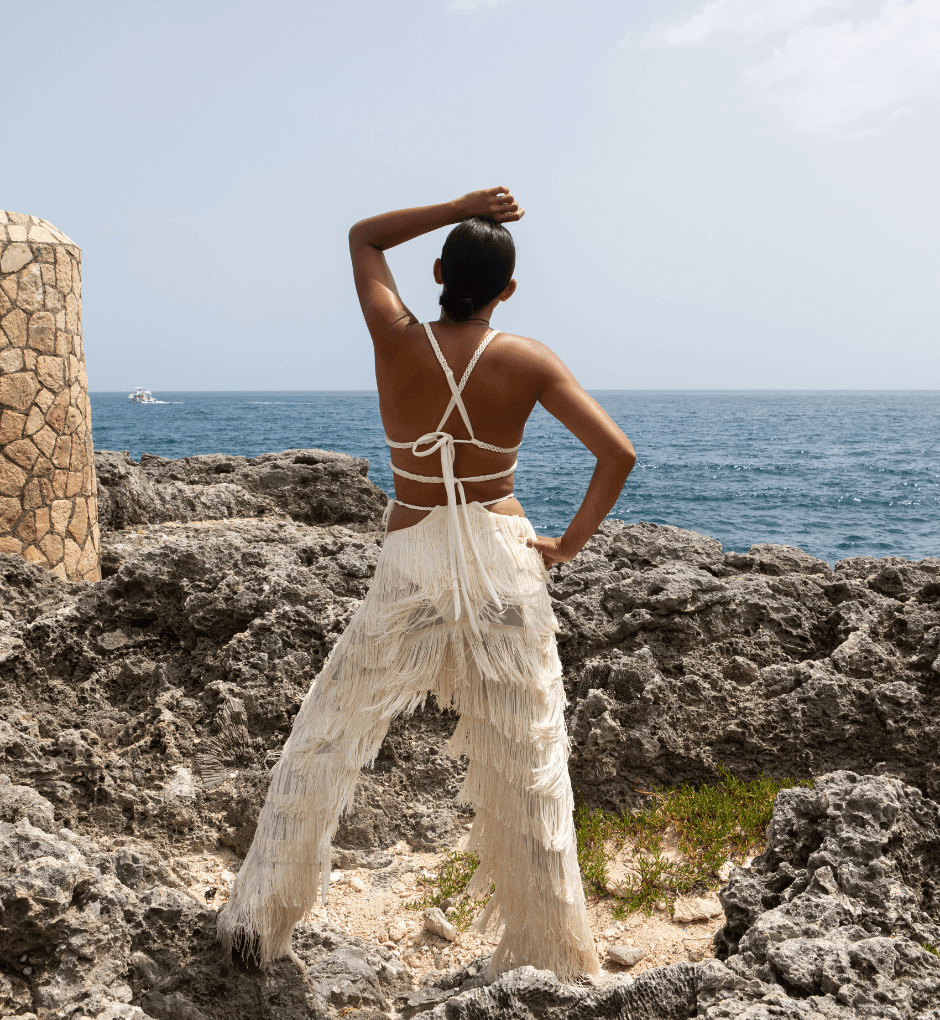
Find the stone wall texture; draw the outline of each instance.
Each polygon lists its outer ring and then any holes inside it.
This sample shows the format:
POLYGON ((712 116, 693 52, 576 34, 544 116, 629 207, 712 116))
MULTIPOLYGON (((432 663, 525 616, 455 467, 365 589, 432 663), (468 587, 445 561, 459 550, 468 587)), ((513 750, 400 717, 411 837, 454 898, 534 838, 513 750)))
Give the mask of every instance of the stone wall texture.
POLYGON ((65 580, 100 580, 100 543, 90 409, 81 330, 81 251, 71 240, 47 222, 36 217, 0 210, 0 552, 14 553, 49 568, 65 580))

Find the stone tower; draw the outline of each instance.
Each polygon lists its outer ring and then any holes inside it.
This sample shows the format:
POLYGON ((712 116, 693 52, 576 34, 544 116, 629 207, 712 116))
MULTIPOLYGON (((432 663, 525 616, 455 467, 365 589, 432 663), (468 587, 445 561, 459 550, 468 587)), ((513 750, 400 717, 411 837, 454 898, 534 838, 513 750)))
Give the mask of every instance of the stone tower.
POLYGON ((81 330, 81 251, 68 237, 38 217, 0 211, 0 552, 14 553, 51 569, 65 580, 100 580, 100 549, 90 409, 81 330))

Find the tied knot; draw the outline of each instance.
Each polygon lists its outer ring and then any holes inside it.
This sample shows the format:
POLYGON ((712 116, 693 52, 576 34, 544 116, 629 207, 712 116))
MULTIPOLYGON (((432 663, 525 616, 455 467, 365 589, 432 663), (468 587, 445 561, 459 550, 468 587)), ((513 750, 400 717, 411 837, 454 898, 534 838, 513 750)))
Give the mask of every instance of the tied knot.
POLYGON ((455 439, 450 433, 439 431, 424 434, 413 443, 411 450, 415 457, 427 457, 441 450, 442 459, 448 454, 444 451, 449 452, 450 460, 452 465, 455 457, 455 439), (428 446, 426 450, 419 450, 419 446, 428 446))
MULTIPOLYGON (((455 618, 459 620, 463 608, 473 632, 478 639, 482 640, 476 613, 472 603, 470 573, 464 549, 464 534, 469 544, 487 594, 500 613, 503 607, 476 548, 470 523, 467 519, 467 502, 462 482, 454 477, 454 466, 457 440, 448 432, 439 430, 422 435, 412 446, 412 453, 417 457, 427 457, 439 451, 441 459, 442 475, 447 495, 448 531, 448 551, 455 618), (458 512, 458 493, 463 512, 463 522, 458 512)), ((476 444, 475 438, 468 441, 476 444)))

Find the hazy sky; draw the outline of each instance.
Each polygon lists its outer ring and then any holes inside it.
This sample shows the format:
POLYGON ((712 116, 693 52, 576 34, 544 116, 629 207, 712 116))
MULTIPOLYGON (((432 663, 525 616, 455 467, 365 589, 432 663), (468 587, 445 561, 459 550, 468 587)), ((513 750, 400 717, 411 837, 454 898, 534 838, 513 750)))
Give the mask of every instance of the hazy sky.
MULTIPOLYGON (((442 201, 479 187, 508 184, 528 210, 516 227, 519 291, 493 324, 541 339, 561 354, 586 386, 597 388, 940 388, 940 0, 457 0, 326 2, 175 0, 3 4, 0 124, 0 207, 45 217, 83 248, 84 332, 91 389, 372 389, 371 347, 359 314, 348 263, 346 231, 356 219, 394 207, 442 201)), ((416 315, 438 317, 431 266, 445 235, 437 233, 390 254, 402 294, 416 315)))

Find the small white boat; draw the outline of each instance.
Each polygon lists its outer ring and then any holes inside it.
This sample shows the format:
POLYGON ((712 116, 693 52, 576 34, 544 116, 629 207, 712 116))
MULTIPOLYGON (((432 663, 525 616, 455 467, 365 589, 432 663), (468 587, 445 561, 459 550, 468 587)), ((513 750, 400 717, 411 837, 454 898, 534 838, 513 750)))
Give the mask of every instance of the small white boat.
POLYGON ((135 391, 127 396, 129 401, 144 403, 157 403, 151 392, 140 387, 135 387, 135 391))

